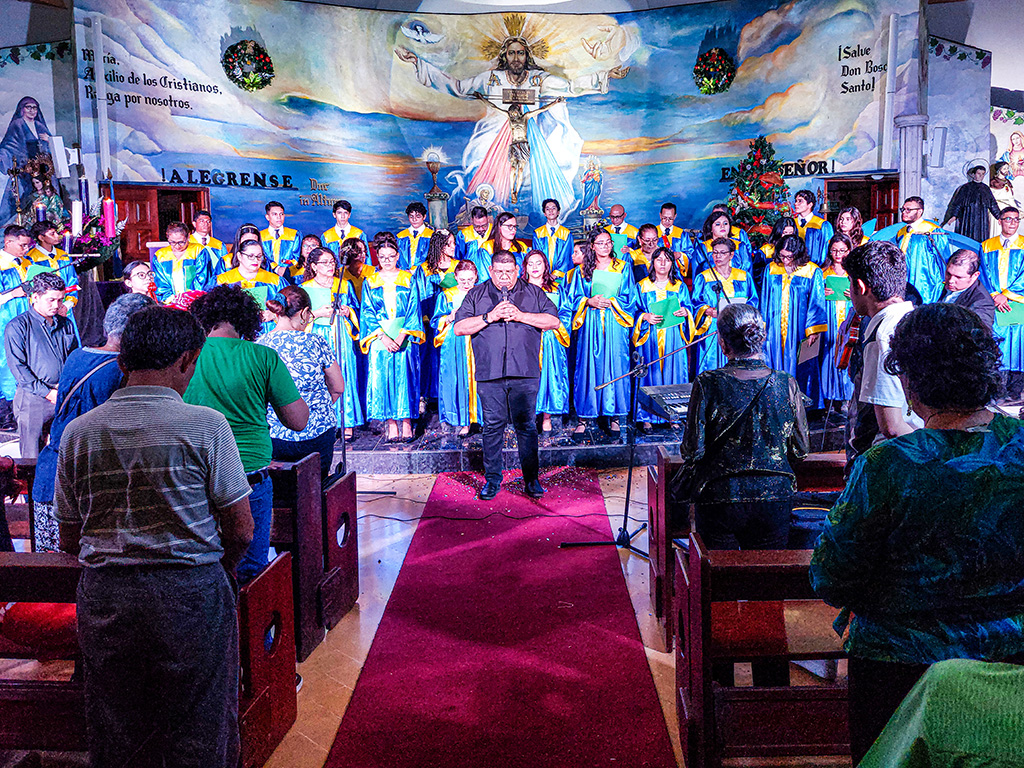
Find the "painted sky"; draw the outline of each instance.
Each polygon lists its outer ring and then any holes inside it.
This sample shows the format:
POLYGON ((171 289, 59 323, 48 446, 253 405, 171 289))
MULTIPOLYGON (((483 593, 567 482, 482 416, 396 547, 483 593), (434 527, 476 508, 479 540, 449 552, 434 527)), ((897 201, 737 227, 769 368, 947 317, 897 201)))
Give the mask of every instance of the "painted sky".
MULTIPOLYGON (((349 198, 358 209, 354 220, 373 230, 398 226, 403 207, 429 189, 430 176, 418 158, 427 146, 440 146, 455 165, 487 106, 445 95, 419 84, 413 67, 393 55, 400 44, 455 77, 467 77, 490 68, 481 43, 505 36, 501 14, 471 16, 409 15, 267 0, 255 2, 151 0, 78 0, 75 11, 78 46, 87 48, 90 35, 81 22, 91 12, 101 13, 107 49, 119 62, 106 68, 126 80, 109 84, 121 99, 109 109, 116 179, 159 182, 175 167, 290 173, 299 189, 280 194, 300 229, 327 229, 330 209, 299 205, 299 195, 310 192, 310 177, 328 185, 325 196, 349 198), (270 87, 250 94, 230 84, 219 63, 224 47, 241 39, 257 39, 273 56, 276 75, 270 87), (128 83, 130 73, 159 82, 162 76, 218 88, 213 94, 128 83), (125 94, 188 100, 189 108, 124 103, 125 94), (413 41, 400 30, 420 27, 429 35, 413 41)), ((864 62, 883 63, 890 13, 900 17, 897 113, 917 110, 919 4, 913 0, 728 1, 616 16, 527 15, 524 37, 548 45, 539 65, 568 79, 587 76, 621 65, 631 67, 625 79, 611 81, 607 92, 568 99, 569 121, 584 141, 582 155, 597 154, 604 168, 603 207, 622 201, 636 223, 653 217, 663 199, 680 205, 680 223, 698 226, 713 201, 726 197, 719 167, 736 163, 752 137, 767 133, 785 160, 826 160, 838 170, 876 169, 883 73, 867 74, 864 62), (705 97, 695 87, 691 70, 707 34, 724 27, 716 40, 734 56, 739 69, 729 92, 705 97), (872 52, 844 63, 861 67, 862 75, 845 78, 837 55, 841 46, 859 46, 872 52), (872 81, 875 90, 845 94, 842 87, 872 81)), ((213 201, 223 226, 262 217, 263 190, 213 189, 213 201)), ((95 148, 95 121, 85 119, 84 147, 95 148)), ((80 100, 88 116, 86 82, 80 78, 80 100)))

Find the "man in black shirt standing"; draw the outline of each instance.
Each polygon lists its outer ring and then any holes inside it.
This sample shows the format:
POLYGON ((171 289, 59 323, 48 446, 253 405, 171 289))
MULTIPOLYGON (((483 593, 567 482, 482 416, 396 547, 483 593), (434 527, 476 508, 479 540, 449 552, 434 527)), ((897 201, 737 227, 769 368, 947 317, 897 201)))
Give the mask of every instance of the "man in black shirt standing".
POLYGON ((556 328, 559 323, 556 307, 540 288, 518 278, 516 258, 509 251, 498 251, 491 259, 490 280, 469 290, 455 317, 454 334, 472 336, 476 380, 483 413, 483 456, 486 481, 478 496, 484 500, 493 499, 499 491, 502 477, 502 442, 506 425, 511 420, 515 428, 526 494, 537 499, 545 492, 539 481, 538 440, 536 426, 536 402, 540 370, 539 357, 542 331, 556 328))

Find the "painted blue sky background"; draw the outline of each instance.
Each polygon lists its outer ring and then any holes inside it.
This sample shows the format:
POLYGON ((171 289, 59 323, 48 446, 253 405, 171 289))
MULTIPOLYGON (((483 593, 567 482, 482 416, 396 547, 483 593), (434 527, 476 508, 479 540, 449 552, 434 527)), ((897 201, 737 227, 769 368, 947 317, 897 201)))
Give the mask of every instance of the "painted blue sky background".
MULTIPOLYGON (((354 221, 372 232, 402 225, 402 209, 429 189, 430 177, 419 157, 427 146, 440 146, 450 158, 440 180, 457 165, 485 105, 439 94, 416 81, 413 67, 396 59, 392 49, 402 44, 454 76, 467 77, 490 67, 479 46, 488 37, 500 41, 504 30, 501 14, 474 16, 408 15, 275 1, 194 3, 172 0, 76 0, 76 36, 80 49, 91 39, 81 20, 89 13, 101 13, 106 45, 126 81, 110 85, 123 98, 109 109, 114 177, 128 181, 158 181, 173 169, 200 168, 290 174, 299 190, 279 193, 299 230, 321 232, 332 223, 329 207, 299 207, 299 194, 308 194, 310 176, 328 184, 327 197, 347 197, 355 207, 354 221), (250 95, 231 84, 220 66, 221 50, 240 39, 257 39, 272 55, 277 76, 269 87, 250 95), (195 93, 127 83, 129 72, 158 80, 162 75, 217 87, 218 93, 195 93), (401 35, 400 27, 419 21, 443 39, 438 44, 418 44, 401 35), (123 103, 124 94, 187 99, 190 109, 123 103)), ((785 160, 826 160, 840 170, 876 169, 883 81, 879 72, 872 92, 842 94, 842 82, 858 84, 863 77, 844 77, 836 55, 841 45, 869 47, 872 55, 847 63, 882 62, 890 13, 900 16, 897 113, 917 109, 919 3, 912 0, 727 1, 615 16, 527 15, 526 36, 547 41, 552 51, 541 65, 574 78, 622 64, 631 68, 626 79, 612 81, 608 93, 569 99, 570 122, 584 140, 580 177, 588 155, 598 155, 604 170, 603 208, 621 201, 635 224, 655 217, 661 201, 672 200, 680 206, 680 224, 699 226, 712 202, 725 198, 728 186, 719 181, 721 166, 737 163, 754 135, 768 134, 785 160), (703 97, 694 86, 692 68, 709 28, 728 27, 719 41, 739 64, 735 82, 727 93, 703 97), (584 51, 583 39, 606 46, 597 58, 584 51)), ((263 190, 211 189, 218 232, 225 235, 244 220, 262 221, 263 190)), ((95 121, 85 118, 82 131, 85 150, 95 149, 95 121)), ((84 79, 79 81, 83 114, 90 114, 84 79)))

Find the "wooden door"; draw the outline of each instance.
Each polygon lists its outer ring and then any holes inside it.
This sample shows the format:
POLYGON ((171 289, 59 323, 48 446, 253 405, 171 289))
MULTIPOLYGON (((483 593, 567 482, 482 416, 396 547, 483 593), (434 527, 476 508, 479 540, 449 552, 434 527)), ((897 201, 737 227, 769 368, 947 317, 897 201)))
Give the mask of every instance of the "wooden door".
POLYGON ((884 179, 872 184, 871 194, 872 204, 872 215, 878 219, 878 230, 895 223, 900 220, 898 210, 900 206, 899 185, 898 177, 884 179))
POLYGON ((122 234, 121 251, 122 264, 135 260, 148 260, 150 255, 145 243, 159 239, 159 213, 157 188, 152 186, 115 185, 114 190, 117 208, 118 221, 128 219, 122 234))

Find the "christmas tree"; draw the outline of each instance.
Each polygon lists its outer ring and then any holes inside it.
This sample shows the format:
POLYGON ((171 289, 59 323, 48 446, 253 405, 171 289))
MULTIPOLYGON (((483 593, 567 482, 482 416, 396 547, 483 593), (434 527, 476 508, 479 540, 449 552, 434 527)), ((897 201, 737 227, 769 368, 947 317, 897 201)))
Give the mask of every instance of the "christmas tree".
POLYGON ((763 136, 759 136, 750 143, 750 152, 738 166, 731 169, 732 183, 728 204, 736 224, 747 231, 753 244, 757 247, 766 242, 775 223, 782 217, 790 214, 788 199, 789 188, 781 176, 782 164, 776 160, 774 146, 763 136))

